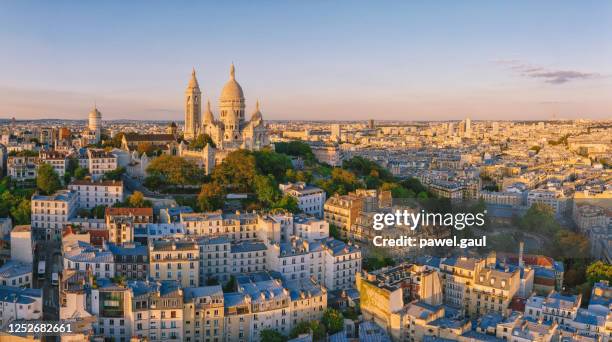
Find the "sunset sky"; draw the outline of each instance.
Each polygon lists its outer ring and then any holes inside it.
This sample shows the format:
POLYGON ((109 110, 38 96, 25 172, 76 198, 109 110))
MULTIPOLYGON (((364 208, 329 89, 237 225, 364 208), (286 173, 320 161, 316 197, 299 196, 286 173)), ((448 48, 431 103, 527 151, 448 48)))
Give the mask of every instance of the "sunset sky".
POLYGON ((265 119, 397 119, 410 120, 485 119, 548 119, 554 114, 559 118, 612 118, 612 1, 440 1, 217 1, 204 3, 172 1, 0 1, 0 118, 59 118, 84 119, 95 101, 106 119, 183 119, 183 93, 194 66, 204 98, 215 104, 233 61, 236 66, 236 77, 244 89, 249 113, 259 98, 265 119))

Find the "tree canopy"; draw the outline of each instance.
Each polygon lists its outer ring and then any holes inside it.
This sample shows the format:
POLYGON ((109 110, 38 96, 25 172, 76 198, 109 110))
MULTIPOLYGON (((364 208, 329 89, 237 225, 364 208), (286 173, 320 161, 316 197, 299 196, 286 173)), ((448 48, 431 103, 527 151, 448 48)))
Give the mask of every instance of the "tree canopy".
POLYGON ((207 144, 211 146, 212 147, 216 147, 216 146, 210 135, 206 134, 199 134, 196 138, 191 141, 190 140, 189 147, 192 149, 203 149, 207 144))
POLYGON ((52 194, 61 188, 61 181, 59 175, 55 171, 53 167, 49 164, 44 163, 39 166, 37 173, 36 183, 37 187, 43 194, 50 195, 52 194))
POLYGON ((605 263, 602 261, 596 261, 588 266, 586 270, 586 277, 588 281, 592 284, 599 281, 603 280, 607 280, 608 282, 612 282, 612 265, 605 263))
POLYGON ((203 175, 202 172, 197 165, 193 162, 181 157, 169 155, 162 155, 152 160, 147 168, 149 175, 153 177, 159 177, 164 183, 179 186, 200 184, 203 175))

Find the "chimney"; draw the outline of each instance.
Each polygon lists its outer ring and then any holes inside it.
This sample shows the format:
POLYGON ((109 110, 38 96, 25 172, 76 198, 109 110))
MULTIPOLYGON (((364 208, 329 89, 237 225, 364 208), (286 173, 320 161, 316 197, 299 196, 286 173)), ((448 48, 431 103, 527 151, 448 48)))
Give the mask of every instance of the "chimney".
POLYGON ((519 255, 518 266, 522 268, 523 267, 524 267, 523 257, 524 247, 524 243, 522 240, 519 244, 519 255))

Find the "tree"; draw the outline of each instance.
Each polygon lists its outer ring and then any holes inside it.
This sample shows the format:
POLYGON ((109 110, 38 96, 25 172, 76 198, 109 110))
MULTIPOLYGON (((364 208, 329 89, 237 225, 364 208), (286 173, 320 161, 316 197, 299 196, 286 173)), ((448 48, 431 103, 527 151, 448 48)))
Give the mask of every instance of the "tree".
POLYGON ((48 164, 44 163, 38 167, 38 172, 36 182, 38 189, 45 194, 49 195, 52 194, 61 188, 61 182, 59 177, 52 166, 48 164))
POLYGON ((330 334, 334 334, 344 329, 344 324, 343 317, 340 311, 330 308, 328 308, 324 313, 322 320, 323 323, 329 332, 330 334))
POLYGON ((584 235, 566 230, 560 228, 554 237, 554 248, 556 249, 554 255, 560 258, 572 258, 588 256, 590 252, 590 242, 584 235))
POLYGON ((74 175, 75 179, 80 180, 84 179, 85 177, 88 173, 88 169, 80 167, 79 167, 75 170, 74 175))
POLYGON ((256 163, 255 158, 250 151, 242 150, 238 150, 229 153, 219 166, 218 164, 214 170, 212 176, 213 181, 229 191, 248 192, 252 190, 253 183, 256 172, 256 163))
POLYGON ((223 206, 225 194, 224 193, 223 188, 213 181, 212 183, 207 183, 202 186, 200 194, 198 196, 198 205, 202 211, 213 211, 219 209, 223 206))
POLYGON ((119 167, 114 170, 109 172, 107 172, 103 175, 103 179, 106 180, 114 180, 116 181, 121 180, 122 176, 126 171, 125 167, 119 167))
POLYGON ((255 158, 257 169, 260 174, 266 175, 271 174, 279 183, 285 180, 286 171, 292 168, 291 160, 284 154, 277 153, 268 149, 258 151, 254 151, 253 155, 255 158))
POLYGON ((260 333, 260 339, 261 341, 272 342, 283 342, 287 341, 287 338, 278 332, 274 330, 270 329, 262 329, 260 333))
POLYGON ((223 287, 223 292, 227 292, 226 293, 230 292, 234 292, 236 289, 235 290, 236 284, 236 280, 234 276, 232 275, 231 275, 229 280, 223 287))
POLYGON ((157 154, 157 149, 155 146, 148 142, 140 142, 137 146, 137 150, 139 155, 141 155, 145 152, 148 156, 152 156, 157 154))
POLYGON ((145 205, 145 201, 143 193, 139 191, 135 191, 133 194, 128 197, 128 201, 127 202, 130 207, 138 208, 146 206, 145 205))
POLYGON ((377 178, 381 180, 393 180, 393 177, 389 171, 381 166, 375 162, 364 158, 359 156, 356 156, 348 160, 343 161, 342 166, 345 169, 353 172, 359 176, 364 177, 368 176, 373 178, 377 178))
POLYGON ((181 186, 198 184, 200 181, 202 172, 194 162, 181 157, 169 155, 163 155, 153 159, 147 168, 148 175, 159 177, 168 184, 181 186))
POLYGON ((10 210, 10 214, 13 220, 13 224, 18 225, 23 225, 30 224, 31 214, 31 204, 30 200, 22 199, 16 207, 14 207, 10 210))
POLYGON ((279 196, 280 192, 276 183, 274 179, 271 175, 265 176, 260 175, 256 175, 254 181, 254 190, 257 196, 258 200, 262 202, 267 205, 274 203, 279 196))
POLYGON ((324 340, 326 336, 326 331, 325 326, 318 321, 302 321, 292 329, 289 335, 291 339, 297 338, 299 335, 304 334, 312 333, 313 337, 313 340, 317 341, 324 340))
POLYGON ((196 138, 189 143, 189 147, 192 149, 198 149, 196 150, 202 149, 207 145, 209 145, 214 148, 216 146, 209 134, 199 134, 196 138))
POLYGON ((284 195, 279 201, 275 202, 272 206, 272 208, 277 208, 284 209, 292 213, 298 213, 302 211, 299 208, 297 200, 293 197, 288 195, 284 195))
POLYGON ((529 209, 525 215, 518 221, 519 228, 526 231, 536 232, 549 235, 550 236, 554 235, 560 228, 559 224, 554 220, 554 210, 549 206, 544 204, 534 203, 529 209))
POLYGON ((288 142, 278 142, 274 143, 276 152, 292 156, 301 157, 307 161, 314 161, 315 157, 310 147, 307 143, 300 141, 292 141, 288 142))
POLYGON ((612 283, 612 265, 605 263, 602 261, 596 261, 588 266, 586 270, 586 277, 589 282, 593 284, 602 280, 606 280, 612 283))

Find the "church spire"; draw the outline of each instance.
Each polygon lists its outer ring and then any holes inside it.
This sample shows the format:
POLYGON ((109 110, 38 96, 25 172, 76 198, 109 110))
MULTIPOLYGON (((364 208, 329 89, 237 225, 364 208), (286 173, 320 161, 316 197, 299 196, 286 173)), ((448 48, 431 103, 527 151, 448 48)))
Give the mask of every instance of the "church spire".
POLYGON ((210 124, 214 122, 214 117, 211 109, 210 100, 207 100, 207 106, 206 110, 204 114, 204 124, 210 124))
POLYGON ((199 85, 197 80, 196 75, 195 67, 192 68, 191 78, 188 85, 188 88, 199 88, 199 85))
POLYGON ((230 67, 230 77, 231 79, 235 79, 235 67, 233 61, 230 67))

